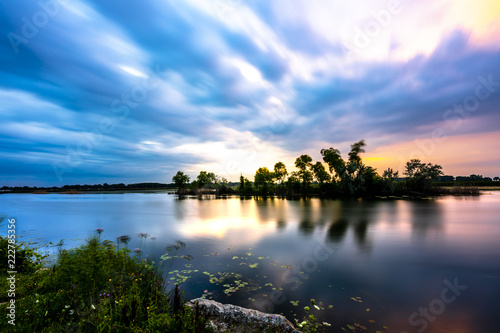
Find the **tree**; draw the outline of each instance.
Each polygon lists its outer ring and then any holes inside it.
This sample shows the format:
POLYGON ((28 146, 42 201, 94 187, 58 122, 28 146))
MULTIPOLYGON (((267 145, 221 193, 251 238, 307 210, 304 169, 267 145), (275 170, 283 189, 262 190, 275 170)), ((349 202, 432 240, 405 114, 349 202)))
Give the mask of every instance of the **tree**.
POLYGON ((394 179, 398 178, 399 172, 399 171, 393 172, 395 171, 391 168, 389 168, 383 172, 382 178, 384 179, 385 183, 385 187, 388 192, 392 193, 395 191, 395 187, 393 181, 395 180, 394 179))
POLYGON ((382 190, 383 184, 382 179, 373 167, 364 165, 365 164, 360 163, 360 167, 354 180, 354 184, 355 194, 363 196, 370 195, 374 195, 378 193, 382 190))
POLYGON ((311 171, 309 170, 312 166, 312 159, 309 155, 305 154, 297 158, 295 162, 295 165, 299 170, 298 174, 301 180, 304 187, 304 188, 308 186, 312 181, 313 179, 313 175, 311 171))
POLYGON ((442 168, 440 165, 428 163, 427 164, 423 163, 418 159, 413 159, 406 163, 404 174, 407 178, 406 182, 409 189, 420 191, 424 191, 429 189, 432 185, 432 180, 436 180, 441 175, 443 175, 442 168))
POLYGON ((198 188, 203 188, 204 186, 209 185, 215 183, 217 178, 216 177, 214 173, 205 171, 201 171, 199 175, 197 177, 198 188))
POLYGON ((433 180, 437 178, 444 173, 440 170, 443 168, 439 165, 434 165, 430 163, 425 164, 418 159, 413 159, 406 163, 404 175, 410 178, 418 178, 418 177, 427 179, 431 179, 433 180))
POLYGON ((300 193, 300 187, 301 183, 299 177, 299 173, 295 171, 291 172, 286 182, 286 186, 288 194, 296 194, 300 193))
POLYGON ((240 195, 245 194, 252 194, 253 189, 252 187, 252 183, 246 178, 242 176, 244 175, 240 175, 240 180, 239 191, 240 195))
POLYGON ((496 181, 500 181, 500 177, 494 177, 493 180, 496 181))
POLYGON ((323 149, 321 150, 321 154, 323 157, 324 162, 328 164, 330 171, 333 175, 334 171, 336 175, 340 178, 342 173, 345 171, 345 163, 340 154, 339 150, 331 147, 328 149, 323 149))
POLYGON ((277 162, 274 166, 274 179, 280 183, 281 184, 283 183, 286 178, 286 177, 288 174, 285 164, 281 162, 277 162))
POLYGON ((190 178, 190 177, 179 170, 176 174, 176 175, 172 177, 172 180, 178 188, 178 192, 180 193, 186 186, 188 182, 189 184, 190 178))
POLYGON ((330 148, 321 150, 321 155, 323 156, 323 160, 329 165, 330 171, 335 173, 332 179, 336 179, 340 181, 340 189, 343 194, 349 196, 354 196, 365 191, 365 180, 368 177, 372 177, 373 170, 368 169, 361 161, 360 153, 365 152, 364 148, 366 145, 363 139, 351 145, 351 150, 348 155, 349 157, 347 162, 343 160, 338 149, 330 148))
POLYGON ((244 184, 245 194, 252 194, 253 192, 253 185, 251 181, 247 178, 244 178, 244 184))
POLYGON ((215 176, 215 184, 219 187, 223 186, 227 186, 229 185, 229 181, 224 177, 218 176, 213 175, 215 176))
POLYGON ((365 152, 364 148, 366 145, 363 139, 351 145, 351 150, 348 155, 349 157, 346 168, 346 171, 351 181, 358 177, 360 170, 364 170, 364 165, 361 160, 360 153, 365 152))
POLYGON ((349 154, 349 161, 352 162, 361 163, 361 159, 359 156, 359 154, 365 152, 364 148, 366 145, 365 141, 364 140, 360 140, 360 141, 355 143, 352 145, 351 146, 351 150, 349 154))
POLYGON ((306 189, 313 181, 313 174, 311 171, 307 170, 304 171, 299 173, 302 183, 302 184, 306 189))
POLYGON ((392 168, 389 168, 383 172, 383 176, 381 176, 385 179, 388 179, 392 181, 393 180, 398 177, 399 173, 399 171, 394 172, 392 168))
POLYGON ((267 194, 268 190, 268 184, 273 182, 273 175, 269 170, 267 167, 261 167, 256 171, 254 179, 255 185, 257 187, 261 188, 262 190, 262 194, 267 194))
POLYGON ((295 166, 301 171, 303 171, 305 170, 312 165, 312 159, 309 155, 305 154, 297 158, 295 162, 295 166))
POLYGON ((312 166, 312 168, 314 176, 319 183, 322 184, 326 182, 329 182, 331 177, 330 176, 321 162, 318 161, 317 163, 312 166))
POLYGON ((245 187, 245 179, 242 175, 241 173, 240 176, 240 182, 239 189, 240 193, 244 193, 245 187))

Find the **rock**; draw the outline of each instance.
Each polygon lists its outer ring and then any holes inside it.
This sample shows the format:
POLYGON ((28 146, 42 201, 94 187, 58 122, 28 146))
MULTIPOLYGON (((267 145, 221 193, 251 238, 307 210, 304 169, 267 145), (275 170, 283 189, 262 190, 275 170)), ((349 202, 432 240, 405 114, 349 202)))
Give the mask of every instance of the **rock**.
POLYGON ((215 301, 198 298, 187 302, 187 306, 194 308, 197 302, 200 316, 208 320, 208 324, 212 327, 215 333, 229 332, 234 333, 254 333, 267 332, 300 333, 284 316, 275 314, 270 314, 229 304, 223 304, 215 301))

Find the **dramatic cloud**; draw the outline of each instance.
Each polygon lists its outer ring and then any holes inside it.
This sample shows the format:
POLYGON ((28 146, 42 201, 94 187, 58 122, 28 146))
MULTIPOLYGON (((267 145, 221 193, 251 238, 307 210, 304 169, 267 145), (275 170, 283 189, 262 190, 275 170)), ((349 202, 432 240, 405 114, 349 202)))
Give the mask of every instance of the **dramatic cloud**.
POLYGON ((139 1, 43 0, 39 2, 22 0, 1 4, 0 41, 0 149, 2 160, 0 185, 60 185, 70 183, 168 181, 179 168, 194 176, 202 169, 213 171, 231 180, 237 180, 241 172, 250 177, 259 166, 272 167, 275 162, 283 160, 291 169, 295 157, 305 152, 319 160, 319 149, 333 146, 346 153, 351 143, 363 138, 368 142, 367 162, 381 170, 386 167, 400 168, 402 159, 416 157, 442 164, 447 174, 482 173, 486 176, 498 176, 500 164, 495 144, 500 138, 500 23, 500 5, 494 1, 373 1, 368 5, 363 1, 269 1, 244 2, 239 0, 139 1), (460 146, 473 150, 466 157, 460 146))

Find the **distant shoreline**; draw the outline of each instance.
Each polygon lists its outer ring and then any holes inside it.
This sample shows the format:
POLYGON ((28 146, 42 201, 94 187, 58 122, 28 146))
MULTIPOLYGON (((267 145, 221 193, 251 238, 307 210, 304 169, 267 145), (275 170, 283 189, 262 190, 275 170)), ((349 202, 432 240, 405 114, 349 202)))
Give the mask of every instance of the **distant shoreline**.
MULTIPOLYGON (((76 195, 85 194, 92 194, 96 195, 103 194, 116 194, 139 193, 149 194, 158 193, 162 193, 168 195, 172 195, 179 196, 175 189, 144 189, 140 190, 136 189, 132 189, 128 190, 119 190, 97 191, 93 190, 83 191, 52 191, 48 192, 44 191, 12 191, 10 192, 0 191, 0 194, 31 194, 35 195, 56 194, 76 195)), ((394 200, 403 199, 413 199, 437 197, 452 196, 472 196, 486 194, 487 191, 500 191, 500 185, 498 186, 486 186, 478 188, 478 194, 470 194, 466 193, 462 194, 458 193, 447 193, 446 191, 442 193, 422 194, 411 194, 393 195, 366 197, 363 199, 371 200, 375 199, 384 200, 390 199, 394 200)), ((331 197, 318 195, 295 195, 291 196, 273 195, 262 196, 260 195, 228 194, 189 194, 180 196, 185 199, 205 197, 215 197, 216 199, 237 198, 250 198, 254 197, 269 198, 295 199, 304 197, 311 198, 334 199, 356 199, 354 198, 331 197)), ((443 187, 444 190, 453 190, 453 187, 443 187)))
MULTIPOLYGON (((30 187, 26 186, 10 187, 5 186, 0 189, 0 194, 13 193, 26 193, 43 195, 55 193, 60 194, 101 194, 108 193, 113 194, 136 193, 165 193, 171 195, 177 194, 178 188, 173 184, 151 183, 127 184, 81 185, 65 185, 61 187, 30 187)), ((404 196, 417 197, 424 197, 436 195, 438 196, 445 195, 474 195, 473 190, 477 190, 477 192, 492 191, 500 190, 500 182, 495 182, 485 181, 483 185, 481 182, 439 182, 435 184, 434 190, 429 193, 401 193, 387 194, 389 196, 400 197, 404 196)), ((234 193, 207 193, 191 194, 192 196, 203 195, 232 196, 242 197, 251 196, 255 194, 243 195, 234 190, 234 193)), ((234 189, 238 188, 239 183, 228 183, 229 187, 234 189)), ((272 195, 271 193, 266 197, 283 197, 280 195, 272 195)), ((326 198, 329 196, 313 195, 304 195, 307 196, 316 196, 326 198)), ((386 197, 387 195, 379 195, 373 197, 386 197)))

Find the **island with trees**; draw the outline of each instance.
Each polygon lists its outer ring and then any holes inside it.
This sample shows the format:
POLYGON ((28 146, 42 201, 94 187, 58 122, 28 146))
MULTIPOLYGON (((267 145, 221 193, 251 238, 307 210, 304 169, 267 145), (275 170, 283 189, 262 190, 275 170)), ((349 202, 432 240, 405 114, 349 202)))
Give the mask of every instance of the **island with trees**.
POLYGON ((445 194, 479 194, 478 186, 498 186, 499 177, 491 178, 474 175, 467 177, 444 176, 441 165, 425 163, 418 159, 412 159, 406 163, 403 177, 399 177, 399 172, 389 168, 380 175, 374 168, 363 163, 360 153, 365 152, 364 148, 366 144, 364 139, 352 144, 347 159, 343 158, 339 150, 332 147, 321 150, 322 161, 314 162, 310 155, 304 154, 296 158, 294 165, 297 170, 289 172, 283 162, 277 162, 272 170, 267 167, 261 167, 256 170, 253 181, 241 175, 239 184, 233 186, 225 179, 207 171, 201 171, 197 178, 190 183, 190 177, 179 170, 172 180, 178 189, 177 193, 181 195, 190 194, 233 194, 259 196, 291 196, 310 195, 337 198, 349 198, 395 196, 421 196, 445 194))

